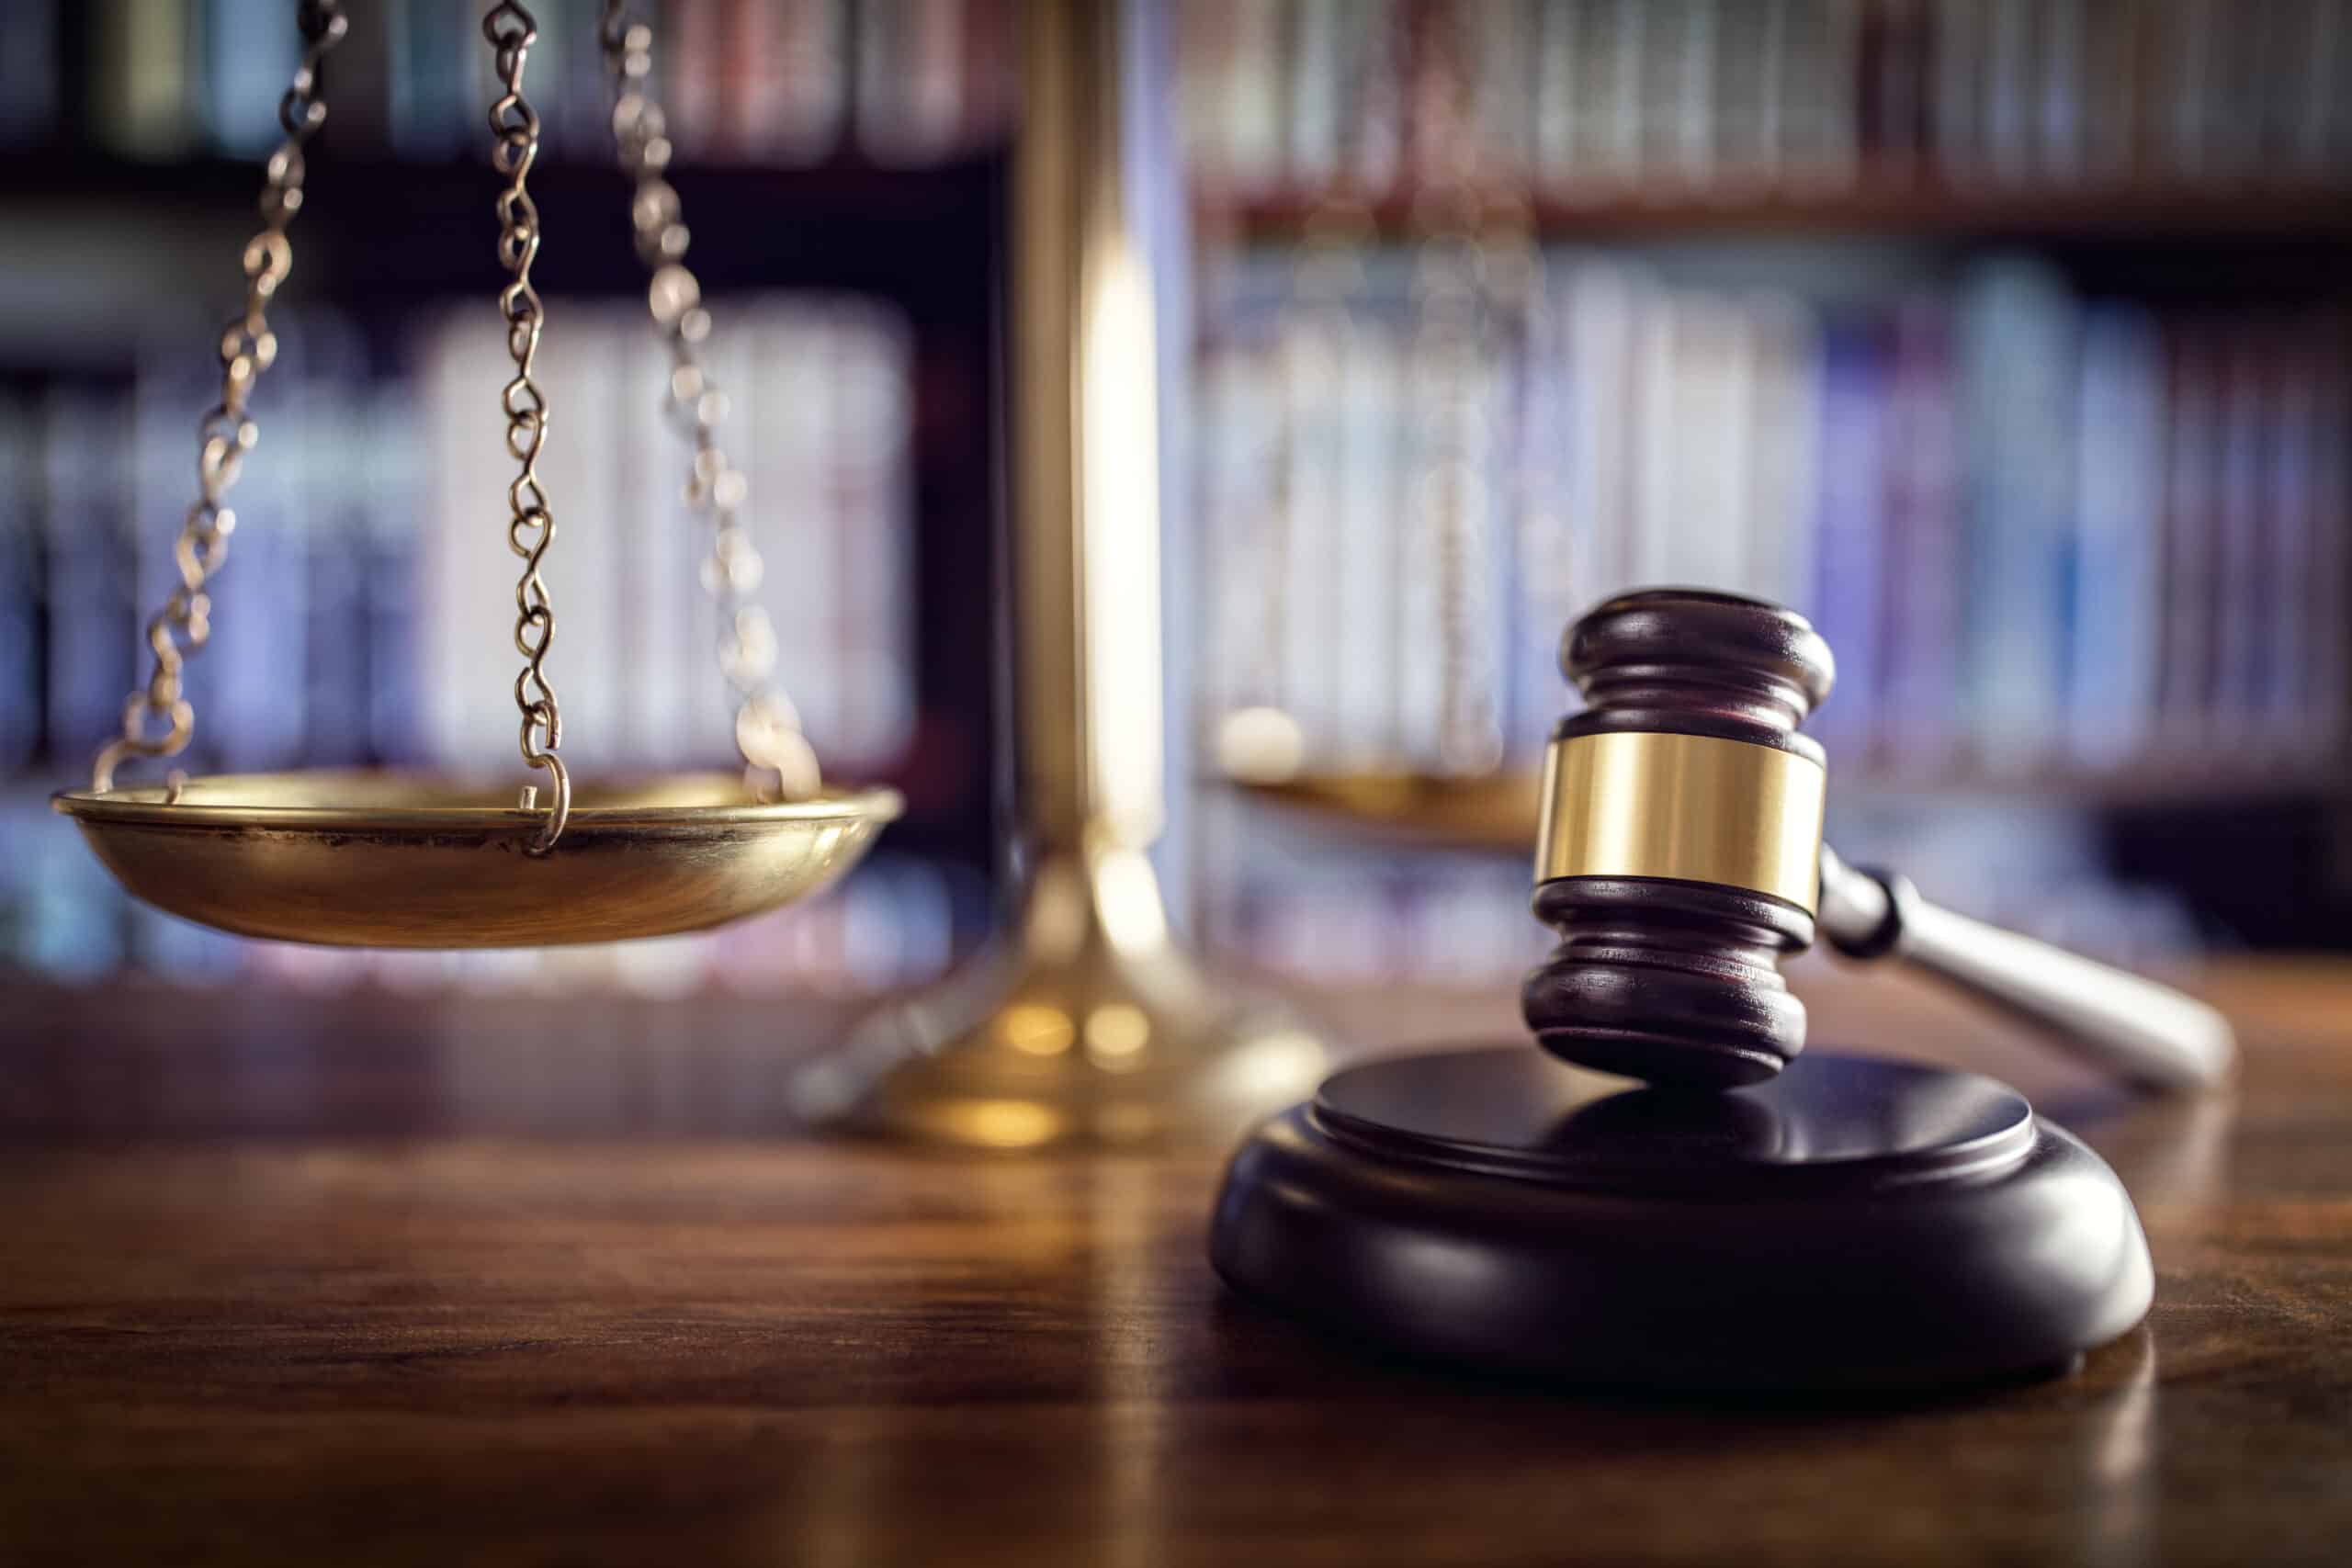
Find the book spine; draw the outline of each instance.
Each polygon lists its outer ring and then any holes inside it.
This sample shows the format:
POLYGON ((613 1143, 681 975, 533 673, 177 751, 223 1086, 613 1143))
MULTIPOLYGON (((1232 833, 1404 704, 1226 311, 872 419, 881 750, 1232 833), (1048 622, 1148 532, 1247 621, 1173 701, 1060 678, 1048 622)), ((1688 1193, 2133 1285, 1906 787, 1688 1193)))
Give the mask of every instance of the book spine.
MULTIPOLYGON (((621 540, 624 576, 635 591, 630 656, 621 674, 619 727, 630 754, 650 767, 679 768, 707 760, 695 754, 688 709, 692 694, 708 691, 714 679, 696 612, 706 594, 699 575, 710 550, 709 528, 685 511, 686 446, 664 414, 665 388, 672 368, 668 351, 649 323, 624 332, 616 345, 616 375, 604 390, 617 435, 603 477, 633 523, 621 540)), ((777 501, 754 468, 765 452, 789 439, 788 428, 742 452, 751 507, 759 508, 777 501)), ((770 593, 782 596, 799 574, 780 573, 770 593)))
MULTIPOLYGON (((505 519, 494 503, 514 478, 492 391, 513 376, 502 341, 482 333, 477 311, 452 308, 423 329, 419 375, 423 453, 419 547, 420 740, 428 761, 462 772, 488 772, 514 759, 515 722, 512 694, 514 560, 504 539, 505 519)), ((560 527, 565 497, 549 497, 560 527)))
POLYGON ((421 442, 422 418, 413 384, 403 378, 373 383, 357 393, 368 439, 360 446, 359 539, 365 549, 366 573, 360 594, 366 638, 366 759, 378 765, 413 763, 424 755, 420 672, 426 624, 423 612, 422 540, 430 526, 421 510, 424 486, 417 479, 430 457, 421 442))
POLYGON ((1888 593, 1883 555, 1888 536, 1883 510, 1886 495, 1887 344, 1874 322, 1833 321, 1825 329, 1822 349, 1819 485, 1814 587, 1806 613, 1838 653, 1838 693, 1812 725, 1833 753, 1833 765, 1859 762, 1868 750, 1883 682, 1880 607, 1888 593))
POLYGON ((785 0, 785 4, 748 10, 742 27, 763 33, 760 52, 773 62, 769 72, 754 74, 739 110, 740 135, 747 151, 796 163, 817 163, 841 144, 849 110, 853 21, 848 0, 785 0))
POLYGON ((2038 0, 1988 0, 1984 35, 1985 51, 1983 145, 1989 175, 2002 186, 2025 184, 2033 172, 2035 152, 2034 61, 2038 0))
POLYGON ((1747 416, 1751 429, 1750 492, 1747 502, 1747 525, 1751 541, 1747 581, 1755 594, 1786 604, 1807 598, 1816 565, 1815 530, 1817 523, 1820 326, 1811 308, 1793 299, 1768 296, 1748 304, 1757 346, 1757 373, 1747 416))
POLYGON ((94 9, 89 110, 96 138, 115 152, 135 159, 167 160, 183 156, 194 146, 200 130, 196 87, 199 80, 197 18, 187 0, 119 0, 94 9))
POLYGON ((35 407, 15 396, 0 390, 0 774, 21 768, 32 761, 40 748, 44 705, 41 635, 42 570, 39 425, 35 407))
POLYGON ((1657 45, 1647 34, 1653 23, 1654 10, 1642 0, 1616 0, 1609 17, 1609 62, 1601 66, 1608 111, 1602 121, 1602 137, 1591 161, 1596 169, 1622 186, 1633 186, 1645 174, 1645 88, 1650 79, 1649 61, 1657 45))
POLYGON ((920 157, 943 157, 956 145, 966 118, 964 58, 964 0, 916 0, 916 15, 910 67, 915 152, 920 157))
POLYGON ((1932 143, 1939 175, 1951 185, 1964 186, 1979 181, 1984 175, 1985 35, 1988 10, 1983 0, 1937 0, 1933 24, 1932 143))
POLYGON ((2159 699, 2165 746, 2185 749, 2206 745, 2211 737, 2208 686, 2213 661, 2215 605, 2213 592, 2218 565, 2211 518, 2219 484, 2221 384, 2217 352, 2203 323, 2178 323, 2172 328, 2167 351, 2167 457, 2165 479, 2165 612, 2159 699))
POLYGON ((2157 708, 2163 618, 2162 481, 2165 430, 2162 339, 2155 322, 2143 310, 2105 304, 2086 313, 2079 386, 2076 500, 2077 548, 2068 734, 2076 756, 2094 768, 2120 768, 2144 753, 2151 742, 2157 708))
POLYGON ((1280 467, 1276 504, 1284 508, 1286 550, 1275 591, 1283 597, 1282 685, 1289 711, 1300 726, 1310 755, 1328 754, 1338 737, 1338 667, 1333 653, 1340 626, 1330 570, 1349 543, 1342 534, 1340 496, 1335 481, 1344 453, 1338 375, 1340 344, 1323 311, 1290 314, 1283 324, 1278 352, 1283 405, 1275 461, 1280 467))
POLYGON ((2088 21, 2086 0, 2045 0, 2038 17, 2041 25, 2038 95, 2038 169, 2044 179, 2061 186, 2077 185, 2084 179, 2088 163, 2089 131, 2086 125, 2086 86, 2088 21))
POLYGON ((1626 20, 1621 0, 1568 0, 1577 43, 1567 111, 1569 141, 1569 179, 1562 194, 1568 197, 1600 193, 1632 178, 1634 171, 1623 132, 1623 116, 1633 98, 1619 75, 1636 56, 1629 54, 1621 24, 1626 20))
POLYGON ((1672 352, 1666 372, 1672 381, 1670 411, 1661 428, 1650 432, 1653 460, 1660 465, 1668 525, 1664 581, 1745 592, 1750 583, 1747 498, 1749 469, 1747 407, 1754 374, 1753 344, 1745 312, 1728 299, 1710 294, 1683 293, 1675 303, 1672 352))
POLYGON ((302 39, 284 8, 269 0, 207 0, 201 9, 201 101, 206 139, 213 150, 238 157, 264 157, 277 145, 283 135, 277 119, 277 106, 300 60, 302 39))
POLYGON ((682 162, 707 161, 718 151, 726 137, 729 107, 727 98, 729 15, 726 0, 668 0, 664 12, 666 54, 663 104, 668 130, 682 162))
POLYGON ((2318 362, 2324 352, 2304 339, 2311 321, 2301 321, 2278 330, 2267 347, 2275 396, 2262 437, 2259 482, 2266 543, 2263 570, 2267 613, 2259 615, 2256 635, 2261 641, 2262 678, 2256 720, 2267 742, 2280 752, 2306 761, 2326 755, 2309 744, 2306 725, 2323 651, 2313 626, 2318 599, 2312 581, 2323 567, 2325 548, 2320 536, 2343 530, 2347 519, 2317 517, 2312 475, 2318 362))
POLYGON ((1539 190, 1564 186, 1579 176, 1575 136, 1577 123, 1583 8, 1568 0, 1538 6, 1534 17, 1530 184, 1539 190))
POLYGON ((2062 281, 2036 262, 2013 258, 1986 263, 1962 288, 1961 367, 1970 441, 1967 532, 1973 562, 1966 624, 1966 675, 1973 739, 1996 771, 2030 765, 2054 741, 2064 679, 2069 570, 2075 312, 2062 281))
POLYGON ((1484 178, 1523 187, 1532 178, 1535 165, 1534 141, 1536 111, 1533 97, 1538 30, 1532 7, 1522 0, 1491 2, 1467 6, 1460 18, 1466 31, 1473 114, 1477 144, 1476 165, 1484 178))
POLYGON ((1338 0, 1296 0, 1287 16, 1289 38, 1284 178, 1302 190, 1320 190, 1330 186, 1339 176, 1342 159, 1342 39, 1350 22, 1338 0))
POLYGON ((2346 370, 2347 334, 2343 315, 2331 312, 2317 340, 2329 345, 2329 352, 2313 355, 2310 375, 2314 388, 2302 458, 2312 489, 2307 507, 2316 547, 2310 580, 2312 590, 2311 683, 2307 704, 2307 741, 2315 755, 2332 755, 2346 735, 2347 705, 2352 703, 2352 374, 2346 370))
POLYGON ((1582 607, 1570 466, 1573 460, 1572 367, 1564 293, 1537 278, 1517 375, 1514 461, 1511 467, 1518 520, 1503 604, 1507 608, 1506 692, 1502 707, 1506 748, 1522 757, 1537 745, 1563 705, 1562 681, 1554 660, 1561 630, 1582 607))
POLYGON ((62 385, 49 389, 41 411, 42 539, 47 576, 47 752, 71 772, 85 767, 98 747, 119 732, 125 694, 144 678, 138 557, 131 523, 133 461, 131 399, 117 389, 62 385))
POLYGON ((2208 698, 2222 737, 2233 744, 2250 741, 2265 695, 2264 646, 2259 632, 2276 600, 2264 566, 2268 550, 2261 493, 2264 428, 2269 420, 2267 370, 2258 339, 2242 319, 2228 324, 2222 366, 2218 491, 2211 516, 2216 532, 2218 621, 2208 698))
POLYGON ((1236 191, 1248 195, 1279 189, 1283 174, 1283 127, 1282 99, 1284 61, 1283 11, 1276 0, 1228 0, 1224 37, 1222 109, 1222 173, 1236 191))
POLYGON ((61 116, 60 87, 64 73, 60 46, 59 9, 53 3, 14 6, 9 17, 8 48, 0 51, 0 148, 32 148, 55 139, 61 116))
MULTIPOLYGON (((871 764, 882 762, 910 744, 915 726, 913 626, 907 611, 913 582, 910 547, 911 504, 906 448, 910 426, 910 346, 903 321, 883 309, 843 301, 832 324, 837 365, 829 383, 842 389, 840 420, 831 456, 840 473, 839 619, 831 658, 811 675, 843 694, 837 725, 842 753, 871 764)), ((776 388, 772 381, 760 386, 769 428, 782 423, 776 388)))
POLYGON ((1570 525, 1576 543, 1580 597, 1589 604, 1643 581, 1636 551, 1640 516, 1638 490, 1641 425, 1638 417, 1647 364, 1643 350, 1644 321, 1653 307, 1653 289, 1643 274, 1610 263, 1590 259, 1573 265, 1566 283, 1567 332, 1572 362, 1569 392, 1573 426, 1569 446, 1570 525))
MULTIPOLYGON (((967 147, 984 147, 1001 143, 1009 134, 1014 94, 1012 57, 1015 0, 965 0, 965 117, 963 141, 967 147)), ((1180 21, 1179 49, 1184 51, 1181 70, 1190 68, 1189 32, 1180 21)), ((1370 0, 1360 7, 1366 30, 1374 25, 1370 13, 1378 7, 1370 0)), ((1186 141, 1190 145, 1189 109, 1187 117, 1186 141)))
POLYGON ((2283 96, 2292 107, 2287 134, 2290 167, 2305 177, 2339 175, 2352 160, 2352 105, 2347 105, 2344 83, 2352 56, 2352 0, 2311 0, 2308 26, 2295 51, 2294 68, 2286 78, 2292 89, 2283 96))
POLYGON ((1624 525, 1628 531, 1627 565, 1631 581, 1636 583, 1670 581, 1678 554, 1675 474, 1679 450, 1675 421, 1680 384, 1678 367, 1685 313, 1678 296, 1663 288, 1652 288, 1639 296, 1633 319, 1633 399, 1626 406, 1632 412, 1632 485, 1624 525))
MULTIPOLYGON (((322 68, 321 89, 330 107, 331 130, 323 133, 331 146, 345 154, 357 152, 379 156, 392 148, 393 107, 391 95, 398 63, 395 57, 395 13, 402 7, 387 5, 366 6, 345 12, 346 34, 322 68)), ((274 85, 265 106, 273 110, 287 83, 283 79, 274 85)))
POLYGON ((411 0, 411 4, 391 7, 394 70, 390 96, 393 144, 401 156, 435 161, 458 155, 474 145, 469 132, 482 122, 492 98, 483 95, 493 74, 476 7, 468 0, 411 0))
POLYGON ((1785 46, 1786 0, 1735 0, 1717 8, 1712 111, 1713 141, 1711 161, 1716 180, 1728 191, 1747 191, 1769 187, 1777 177, 1780 101, 1776 91, 1778 51, 1785 46))
MULTIPOLYGON (((228 564, 212 584, 213 632, 195 679, 210 703, 198 745, 218 766, 238 772, 284 769, 300 761, 308 723, 310 568, 318 519, 313 495, 326 438, 318 428, 313 315, 306 310, 273 312, 279 350, 272 372, 257 385, 249 407, 261 434, 230 497, 238 523, 228 564)), ((142 445, 151 440, 164 480, 152 505, 141 503, 141 517, 161 522, 184 513, 189 499, 185 460, 187 408, 196 405, 183 396, 171 396, 152 411, 142 408, 142 445)), ((186 337, 175 333, 155 349, 179 364, 186 337)))

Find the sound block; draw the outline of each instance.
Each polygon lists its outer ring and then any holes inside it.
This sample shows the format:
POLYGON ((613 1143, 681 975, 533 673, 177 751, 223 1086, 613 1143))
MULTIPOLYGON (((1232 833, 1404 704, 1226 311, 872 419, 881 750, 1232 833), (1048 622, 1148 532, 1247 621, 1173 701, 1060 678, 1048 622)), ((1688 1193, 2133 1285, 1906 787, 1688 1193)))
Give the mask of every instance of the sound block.
POLYGON ((1212 1262, 1232 1288, 1328 1328, 1418 1357, 1615 1387, 1696 1391, 1911 1390, 2059 1372, 2142 1319, 2153 1295, 2152 1264, 2134 1207, 2113 1171, 2075 1137, 2038 1119, 2018 1092, 1979 1075, 1807 1051, 1771 1081, 1724 1094, 1670 1093, 1576 1069, 1519 1044, 1376 1061, 1333 1075, 1314 1098, 1258 1128, 1230 1163, 1213 1219, 1212 1262))

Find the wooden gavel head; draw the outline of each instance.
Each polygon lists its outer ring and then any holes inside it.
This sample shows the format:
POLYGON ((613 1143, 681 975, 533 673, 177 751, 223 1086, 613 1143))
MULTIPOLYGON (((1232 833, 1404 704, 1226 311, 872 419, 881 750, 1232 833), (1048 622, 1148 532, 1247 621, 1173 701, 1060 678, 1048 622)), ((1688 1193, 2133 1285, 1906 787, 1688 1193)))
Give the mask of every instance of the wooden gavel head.
POLYGON ((1523 1014, 1544 1049, 1566 1060, 1670 1089, 1725 1089, 1776 1075, 1804 1047, 1806 1013, 1781 979, 1778 960, 1813 943, 1818 898, 1826 755, 1798 727, 1831 688, 1835 667, 1828 646, 1802 615, 1758 600, 1691 589, 1635 592, 1603 603, 1568 627, 1560 663, 1589 705, 1557 725, 1547 754, 1533 908, 1562 940, 1523 987, 1523 1014))

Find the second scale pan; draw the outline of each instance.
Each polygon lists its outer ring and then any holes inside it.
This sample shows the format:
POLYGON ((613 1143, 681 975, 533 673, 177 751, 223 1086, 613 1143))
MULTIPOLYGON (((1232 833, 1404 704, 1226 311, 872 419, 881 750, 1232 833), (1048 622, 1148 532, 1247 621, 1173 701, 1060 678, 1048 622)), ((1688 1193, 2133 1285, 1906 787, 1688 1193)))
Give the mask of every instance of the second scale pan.
POLYGON ((888 788, 830 794, 797 802, 762 803, 734 773, 681 773, 632 784, 579 785, 563 835, 544 856, 529 853, 545 817, 517 807, 513 788, 357 771, 197 777, 173 793, 166 785, 62 792, 51 800, 128 891, 168 913, 243 935, 325 945, 417 948, 504 947, 598 942, 702 930, 785 905, 823 889, 860 859, 880 828, 900 814, 902 799, 888 788))
POLYGON ((1230 777, 1227 782, 1251 795, 1292 810, 1342 823, 1356 832, 1414 847, 1484 851, 1520 856, 1532 853, 1541 806, 1542 779, 1534 770, 1453 775, 1376 771, 1302 772, 1280 777, 1230 777))

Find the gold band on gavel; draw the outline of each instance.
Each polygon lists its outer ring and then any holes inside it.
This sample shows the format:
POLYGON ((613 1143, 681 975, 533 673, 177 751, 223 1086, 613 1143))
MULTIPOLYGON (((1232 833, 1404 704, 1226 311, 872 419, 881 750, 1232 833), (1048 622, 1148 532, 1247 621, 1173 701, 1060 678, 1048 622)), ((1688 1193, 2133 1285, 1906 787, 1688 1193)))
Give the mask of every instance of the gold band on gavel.
POLYGON ((1630 732, 1586 735, 1553 742, 1547 753, 1535 874, 1537 882, 1569 876, 1658 877, 1724 885, 1774 897, 1812 912, 1816 908, 1826 783, 1824 767, 1787 750, 1716 738, 1674 733, 1630 732))

